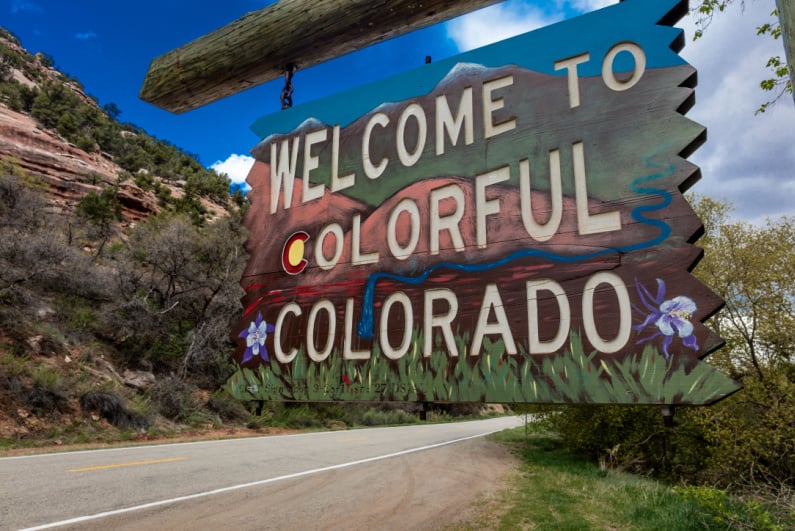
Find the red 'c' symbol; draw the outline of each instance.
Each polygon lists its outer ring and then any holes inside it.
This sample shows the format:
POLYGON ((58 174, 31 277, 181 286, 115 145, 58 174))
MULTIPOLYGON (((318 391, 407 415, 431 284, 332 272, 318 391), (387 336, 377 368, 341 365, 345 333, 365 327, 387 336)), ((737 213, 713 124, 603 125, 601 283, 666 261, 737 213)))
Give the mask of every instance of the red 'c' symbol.
POLYGON ((291 235, 284 244, 282 255, 282 265, 285 272, 291 275, 297 275, 303 272, 309 262, 304 258, 305 246, 305 242, 310 238, 306 232, 300 231, 291 235))

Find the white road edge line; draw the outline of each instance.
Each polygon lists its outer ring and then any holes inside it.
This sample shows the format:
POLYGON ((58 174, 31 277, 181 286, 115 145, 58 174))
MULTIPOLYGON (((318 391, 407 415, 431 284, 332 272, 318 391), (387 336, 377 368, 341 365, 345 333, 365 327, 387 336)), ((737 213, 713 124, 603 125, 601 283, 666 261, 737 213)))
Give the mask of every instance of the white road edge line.
POLYGON ((423 451, 487 436, 502 430, 503 428, 443 442, 364 459, 305 471, 247 483, 217 489, 179 497, 163 500, 126 508, 94 514, 27 528, 19 531, 35 531, 82 523, 88 521, 186 501, 276 482, 354 466, 423 451))
MULTIPOLYGON (((275 440, 283 438, 298 438, 323 436, 335 432, 327 431, 320 431, 316 432, 280 435, 269 435, 223 439, 214 439, 184 442, 169 442, 150 444, 143 444, 105 448, 98 448, 82 450, 69 450, 28 455, 0 457, 0 462, 7 460, 19 460, 41 458, 55 456, 69 456, 89 453, 116 452, 128 450, 142 450, 166 447, 191 446, 208 445, 226 443, 243 443, 255 440, 275 440)), ((367 427, 343 430, 349 432, 369 430, 408 430, 420 427, 431 427, 443 424, 443 423, 432 424, 380 427, 367 427)), ((463 424, 467 422, 483 422, 479 420, 474 421, 465 421, 457 424, 463 424)))

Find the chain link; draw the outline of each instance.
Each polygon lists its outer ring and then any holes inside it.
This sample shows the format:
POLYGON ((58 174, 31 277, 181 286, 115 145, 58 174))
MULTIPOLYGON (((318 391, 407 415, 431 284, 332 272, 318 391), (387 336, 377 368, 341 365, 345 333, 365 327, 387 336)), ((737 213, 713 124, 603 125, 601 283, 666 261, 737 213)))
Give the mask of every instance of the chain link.
POLYGON ((286 65, 284 69, 285 85, 282 91, 280 99, 281 99, 281 109, 283 110, 291 108, 293 104, 292 96, 294 89, 292 82, 293 75, 297 69, 297 65, 291 63, 286 65))

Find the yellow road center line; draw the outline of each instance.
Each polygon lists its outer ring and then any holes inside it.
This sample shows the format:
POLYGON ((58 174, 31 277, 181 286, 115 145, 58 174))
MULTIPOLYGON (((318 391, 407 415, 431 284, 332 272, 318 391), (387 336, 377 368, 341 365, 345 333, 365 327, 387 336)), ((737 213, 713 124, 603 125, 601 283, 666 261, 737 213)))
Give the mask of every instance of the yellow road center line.
POLYGON ((68 472, 80 472, 93 471, 117 468, 148 465, 180 461, 186 460, 188 458, 180 457, 176 457, 174 458, 169 458, 165 459, 144 461, 123 463, 97 466, 73 469, 68 470, 68 472))

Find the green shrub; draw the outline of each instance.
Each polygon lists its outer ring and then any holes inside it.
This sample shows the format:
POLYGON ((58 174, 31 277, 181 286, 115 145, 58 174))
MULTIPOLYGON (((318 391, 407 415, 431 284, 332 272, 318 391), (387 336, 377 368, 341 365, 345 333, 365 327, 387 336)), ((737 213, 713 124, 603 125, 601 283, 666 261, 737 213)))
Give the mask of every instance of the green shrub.
POLYGON ((244 405, 229 395, 229 394, 222 390, 211 395, 207 403, 207 408, 215 413, 224 421, 235 421, 244 420, 248 418, 250 414, 244 405))
POLYGON ((57 371, 44 366, 41 366, 34 375, 33 381, 35 386, 48 389, 61 389, 61 378, 57 371))
POLYGON ((174 367, 175 363, 184 356, 187 349, 187 345, 185 339, 174 333, 163 339, 159 338, 155 339, 143 357, 157 368, 166 369, 174 367))
POLYGON ((12 351, 4 352, 0 358, 0 373, 8 376, 14 378, 28 374, 30 357, 26 352, 14 352, 14 350, 18 350, 19 343, 15 343, 16 349, 12 347, 12 351))
POLYGON ((170 420, 179 421, 185 421, 198 410, 199 405, 194 395, 194 387, 177 378, 169 377, 157 381, 150 391, 150 395, 153 402, 159 413, 170 420))
POLYGON ((121 204, 117 196, 117 189, 110 187, 102 190, 100 194, 92 191, 85 195, 78 204, 76 210, 78 214, 98 226, 104 226, 113 221, 118 221, 122 219, 121 204))
POLYGON ((147 428, 149 423, 143 416, 129 410, 124 401, 120 396, 113 392, 91 391, 82 395, 79 400, 81 409, 84 414, 88 414, 97 413, 111 424, 116 427, 123 430, 130 429, 138 430, 147 428))
POLYGON ((417 417, 401 409, 395 409, 387 411, 373 408, 369 408, 362 416, 361 423, 366 426, 392 425, 407 424, 417 423, 417 417))
POLYGON ((670 429, 664 426, 661 408, 657 406, 614 406, 572 405, 547 409, 539 414, 546 429, 559 434, 564 446, 575 452, 595 459, 600 458, 610 466, 644 473, 653 472, 658 476, 674 479, 685 477, 693 479, 695 474, 704 467, 709 454, 704 451, 703 432, 678 412, 676 416, 676 426, 670 429))
POLYGON ((683 424, 690 423, 703 432, 704 444, 702 451, 709 452, 708 464, 711 474, 708 480, 721 486, 748 486, 758 484, 785 485, 795 489, 795 384, 789 374, 782 370, 777 372, 770 372, 764 380, 748 376, 743 380, 744 390, 710 407, 688 410, 682 419, 683 424))
POLYGON ((701 523, 708 528, 717 527, 723 529, 745 529, 761 531, 783 531, 795 525, 795 514, 777 514, 757 501, 732 496, 724 490, 712 487, 698 486, 681 486, 675 488, 675 492, 687 500, 697 503, 701 511, 701 523))
POLYGON ((96 322, 97 316, 94 310, 84 307, 76 307, 70 315, 69 318, 69 324, 78 330, 83 331, 87 331, 91 330, 96 322))
POLYGON ((30 388, 22 388, 18 394, 25 405, 38 415, 47 415, 57 412, 55 411, 64 412, 68 410, 68 401, 62 383, 61 379, 57 372, 47 367, 41 367, 34 373, 33 380, 33 386, 30 388))
POLYGON ((293 428, 318 428, 323 427, 323 423, 317 412, 312 409, 308 404, 287 404, 282 410, 282 415, 280 419, 286 426, 293 428))

